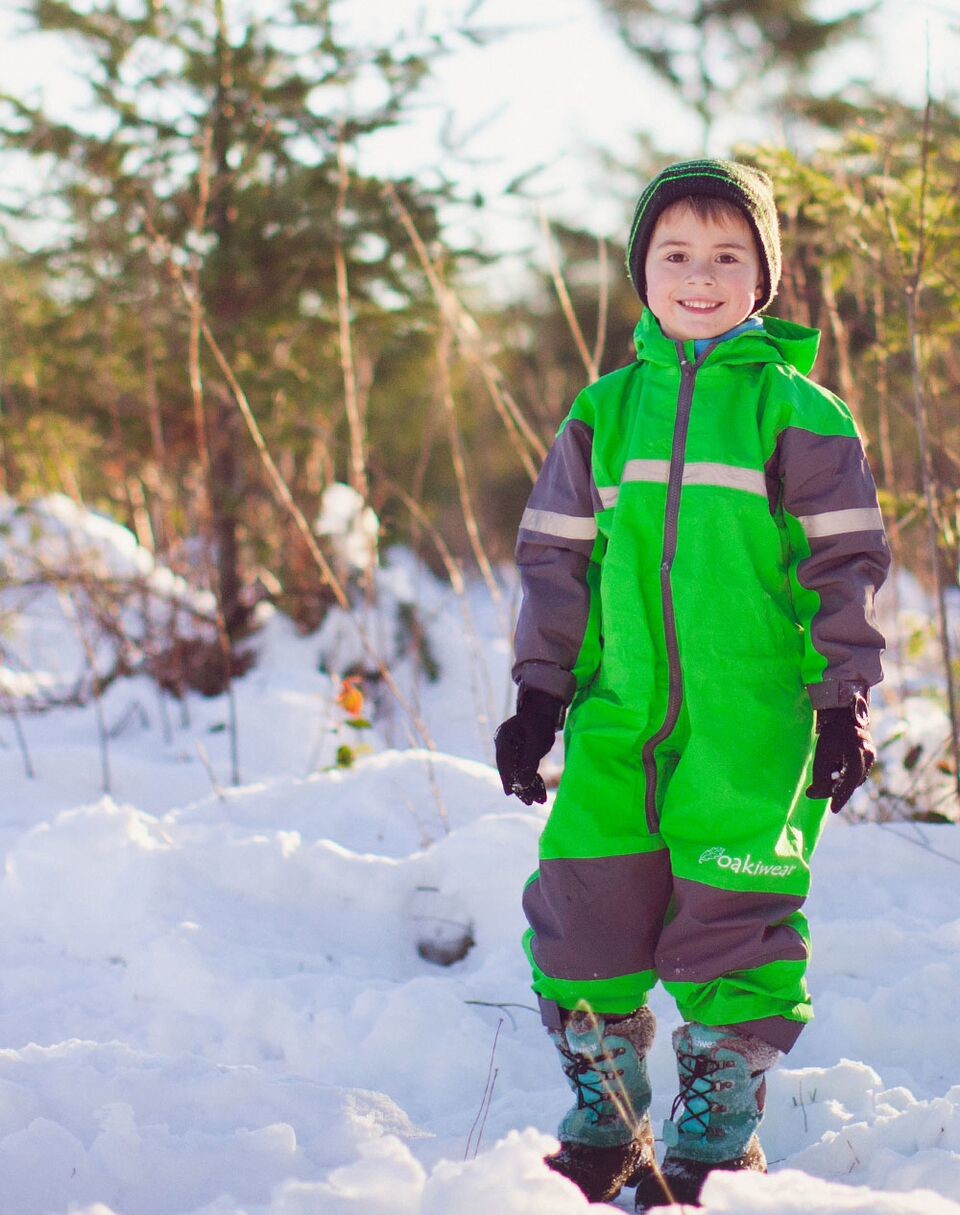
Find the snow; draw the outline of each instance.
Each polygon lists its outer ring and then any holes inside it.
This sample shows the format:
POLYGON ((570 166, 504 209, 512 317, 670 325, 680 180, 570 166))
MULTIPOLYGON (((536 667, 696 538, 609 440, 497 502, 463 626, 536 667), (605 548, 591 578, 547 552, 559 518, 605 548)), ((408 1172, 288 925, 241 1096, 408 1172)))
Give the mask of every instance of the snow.
POLYGON ((350 486, 335 482, 326 487, 322 494, 320 512, 314 526, 317 534, 331 539, 335 554, 346 567, 361 572, 366 571, 377 559, 379 520, 373 510, 366 506, 360 493, 350 486))
MULTIPOLYGON (((145 675, 115 681, 102 698, 112 781, 105 793, 95 705, 19 715, 35 778, 29 778, 11 717, 0 715, 0 957, 0 1211, 17 1215, 483 1215, 574 1215, 589 1206, 571 1185, 542 1166, 568 1095, 536 1013, 521 949, 520 890, 533 868, 545 810, 505 799, 491 762, 491 730, 509 702, 509 634, 513 588, 506 573, 501 604, 476 584, 459 598, 399 552, 380 573, 376 601, 358 611, 436 747, 431 750, 385 690, 366 680, 368 728, 354 729, 336 700, 340 679, 365 658, 352 621, 334 612, 312 637, 263 610, 255 667, 235 685, 241 784, 230 785, 229 713, 224 697, 164 704, 145 675), (411 619, 421 628, 439 676, 418 673, 411 619), (335 765, 338 747, 369 748, 350 768, 335 765), (466 954, 446 967, 421 955, 448 949, 466 954)), ((960 844, 957 825, 882 819, 881 787, 903 788, 904 729, 933 757, 940 753, 944 721, 932 647, 903 659, 877 702, 877 735, 887 743, 882 781, 857 795, 851 814, 830 819, 814 863, 812 988, 818 1017, 769 1079, 764 1133, 769 1176, 715 1176, 704 1195, 708 1213, 960 1215, 960 906, 956 897, 960 844)), ((104 522, 73 510, 68 521, 114 572, 166 577, 104 522)), ((669 1037, 678 1015, 660 990, 651 1004, 661 1024, 651 1059, 655 1123, 668 1114, 676 1081, 669 1037)), ((41 636, 30 613, 14 622, 42 671, 74 644, 69 619, 45 614, 41 636)), ((918 587, 905 585, 903 612, 924 611, 918 587)), ((945 777, 931 764, 927 778, 941 802, 945 777)), ((46 560, 42 529, 31 542, 46 560)))

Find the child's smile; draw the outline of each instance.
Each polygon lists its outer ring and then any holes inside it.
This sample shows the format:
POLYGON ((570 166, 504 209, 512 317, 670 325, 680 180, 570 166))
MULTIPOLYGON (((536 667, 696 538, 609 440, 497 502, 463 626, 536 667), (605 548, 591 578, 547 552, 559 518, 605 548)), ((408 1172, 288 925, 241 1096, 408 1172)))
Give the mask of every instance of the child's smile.
POLYGON ((753 234, 746 220, 732 217, 721 222, 700 219, 686 205, 679 204, 665 210, 656 225, 647 254, 645 269, 648 302, 666 337, 682 341, 716 337, 746 320, 755 310, 762 287, 762 272, 753 234))

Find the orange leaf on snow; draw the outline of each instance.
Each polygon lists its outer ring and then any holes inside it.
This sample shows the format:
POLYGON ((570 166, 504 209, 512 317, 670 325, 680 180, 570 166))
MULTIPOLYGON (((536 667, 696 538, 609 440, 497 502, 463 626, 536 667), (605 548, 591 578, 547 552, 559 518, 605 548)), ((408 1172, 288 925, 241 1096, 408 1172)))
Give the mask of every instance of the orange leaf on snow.
POLYGON ((363 694, 357 685, 359 681, 357 677, 347 677, 343 681, 335 702, 351 717, 359 716, 363 710, 364 700, 363 694))

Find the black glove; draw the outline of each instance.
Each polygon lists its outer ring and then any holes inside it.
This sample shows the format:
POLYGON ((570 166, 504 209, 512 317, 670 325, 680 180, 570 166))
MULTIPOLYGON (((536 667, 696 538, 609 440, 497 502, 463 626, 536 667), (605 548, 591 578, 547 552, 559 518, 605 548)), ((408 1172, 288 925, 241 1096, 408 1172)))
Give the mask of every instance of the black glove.
POLYGON ((843 808, 857 788, 864 783, 876 759, 876 751, 869 729, 869 710, 865 697, 858 693, 850 705, 817 711, 817 728, 818 737, 814 758, 812 782, 805 794, 812 799, 830 797, 830 810, 836 814, 843 808))
POLYGON ((520 687, 516 714, 501 724, 494 737, 496 760, 505 795, 514 794, 527 805, 546 802, 546 788, 538 770, 539 763, 552 747, 564 713, 564 702, 557 697, 543 691, 520 687))

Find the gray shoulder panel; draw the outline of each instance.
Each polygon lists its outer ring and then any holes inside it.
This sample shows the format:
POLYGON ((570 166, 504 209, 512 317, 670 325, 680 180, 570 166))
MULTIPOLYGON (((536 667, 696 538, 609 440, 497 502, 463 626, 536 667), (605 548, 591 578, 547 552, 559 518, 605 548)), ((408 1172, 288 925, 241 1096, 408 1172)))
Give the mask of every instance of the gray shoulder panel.
POLYGON ((818 693, 818 685, 810 685, 810 696, 815 709, 845 702, 840 695, 841 683, 857 683, 872 686, 882 679, 881 656, 886 640, 876 624, 875 594, 885 579, 891 558, 881 531, 838 534, 834 536, 809 538, 811 554, 797 565, 797 577, 802 585, 820 594, 820 608, 809 625, 813 646, 827 661, 822 691, 818 693))
POLYGON ((590 594, 587 579, 589 557, 578 551, 521 540, 518 546, 518 558, 523 594, 515 635, 515 651, 514 680, 561 697, 568 704, 575 690, 575 679, 571 673, 578 657, 589 619, 590 594))
MULTIPOLYGON (((821 516, 850 512, 850 523, 861 524, 867 519, 863 512, 875 512, 869 517, 873 527, 882 529, 882 521, 877 510, 876 490, 859 437, 817 434, 800 428, 788 427, 779 436, 776 458, 782 487, 783 508, 800 519, 816 520, 821 516)), ((864 530, 855 526, 848 530, 864 530)))
POLYGON ((802 586, 819 594, 820 606, 812 620, 803 623, 809 630, 811 644, 827 663, 822 684, 809 685, 810 699, 817 709, 844 702, 844 687, 853 684, 872 686, 882 679, 880 658, 885 642, 877 627, 874 600, 891 564, 875 487, 859 437, 822 435, 798 428, 786 428, 779 438, 777 450, 766 468, 769 490, 776 488, 782 508, 797 519, 804 532, 811 553, 797 563, 796 576, 802 586))
POLYGON ((573 549, 590 555, 597 533, 595 514, 601 508, 600 497, 593 483, 591 461, 593 432, 584 422, 574 419, 567 423, 551 447, 530 496, 520 524, 519 544, 530 541, 573 549))
POLYGON ((565 425, 551 448, 532 491, 520 525, 516 553, 523 594, 515 636, 514 681, 557 695, 569 703, 576 687, 572 671, 587 633, 591 595, 586 577, 597 536, 595 513, 601 501, 593 482, 591 462, 593 431, 583 422, 575 418, 565 425))

